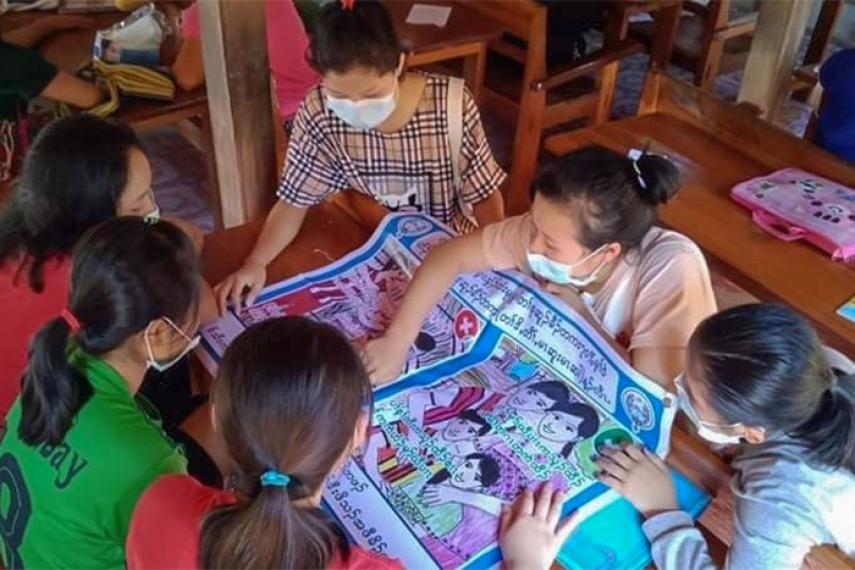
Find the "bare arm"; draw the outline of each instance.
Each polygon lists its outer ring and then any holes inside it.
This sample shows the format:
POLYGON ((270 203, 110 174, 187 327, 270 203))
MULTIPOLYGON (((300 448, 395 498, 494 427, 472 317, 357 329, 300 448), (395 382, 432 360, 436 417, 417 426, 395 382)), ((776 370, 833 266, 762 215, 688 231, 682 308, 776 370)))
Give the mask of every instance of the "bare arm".
POLYGON ((300 229, 307 213, 307 209, 293 206, 281 200, 270 210, 262 231, 253 250, 241 268, 215 287, 218 307, 220 314, 225 314, 229 300, 234 307, 239 307, 241 297, 246 290, 245 306, 251 305, 264 285, 266 278, 266 267, 293 241, 300 229))
POLYGON ((446 242, 433 249, 417 271, 409 286, 401 306, 384 336, 367 343, 364 354, 365 362, 374 383, 386 383, 399 375, 404 364, 408 350, 416 338, 424 320, 460 274, 484 271, 492 268, 486 256, 482 243, 481 230, 446 242))
POLYGON ((199 87, 205 82, 201 41, 197 38, 185 38, 182 43, 178 54, 173 64, 172 71, 177 85, 182 89, 186 91, 190 91, 199 87))
POLYGON ((474 214, 480 228, 482 228, 490 224, 504 220, 504 203, 501 190, 497 188, 490 196, 473 206, 474 214))
POLYGON ((674 391, 673 379, 684 370, 686 349, 682 348, 643 347, 630 351, 631 366, 647 377, 655 381, 668 390, 674 391))
POLYGON ((43 90, 41 95, 50 99, 70 104, 81 109, 90 109, 102 101, 105 95, 103 91, 94 84, 83 80, 59 69, 54 77, 43 90))

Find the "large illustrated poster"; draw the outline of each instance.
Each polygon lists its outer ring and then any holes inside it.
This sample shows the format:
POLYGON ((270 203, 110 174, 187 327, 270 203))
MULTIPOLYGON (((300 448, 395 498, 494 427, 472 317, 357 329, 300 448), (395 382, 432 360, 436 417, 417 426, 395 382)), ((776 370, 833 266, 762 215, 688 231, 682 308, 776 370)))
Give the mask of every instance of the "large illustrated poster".
MULTIPOLYGON (((409 355, 405 371, 397 381, 377 390, 372 426, 365 452, 333 477, 325 494, 326 505, 358 545, 399 559, 409 568, 489 567, 500 561, 496 540, 501 505, 511 502, 522 490, 547 480, 567 491, 564 513, 579 509, 591 515, 617 496, 596 480, 592 458, 604 448, 635 440, 665 456, 675 409, 672 398, 657 385, 634 372, 582 318, 517 272, 493 272, 461 277, 427 319, 409 355)), ((266 288, 252 308, 233 312, 203 331, 201 354, 212 371, 230 341, 251 324, 279 315, 305 315, 337 326, 359 343, 381 334, 388 325, 416 267, 434 245, 453 236, 444 226, 422 215, 389 215, 366 245, 331 265, 266 288)))

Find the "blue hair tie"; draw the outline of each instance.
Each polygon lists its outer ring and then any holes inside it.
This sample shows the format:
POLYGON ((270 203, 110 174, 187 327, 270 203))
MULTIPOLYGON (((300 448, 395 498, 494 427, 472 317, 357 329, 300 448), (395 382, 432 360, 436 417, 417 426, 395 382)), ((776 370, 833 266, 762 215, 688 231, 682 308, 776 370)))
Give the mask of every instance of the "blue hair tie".
POLYGON ((262 487, 268 487, 272 486, 279 487, 287 487, 292 478, 288 475, 272 469, 271 469, 261 473, 260 482, 262 487))

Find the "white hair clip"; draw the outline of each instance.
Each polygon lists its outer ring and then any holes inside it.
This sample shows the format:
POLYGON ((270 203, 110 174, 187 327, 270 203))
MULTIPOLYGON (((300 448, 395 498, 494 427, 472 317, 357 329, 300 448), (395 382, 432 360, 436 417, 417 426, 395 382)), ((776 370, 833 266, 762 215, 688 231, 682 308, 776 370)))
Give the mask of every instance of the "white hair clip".
POLYGON ((647 189, 647 186, 642 174, 641 170, 638 164, 638 160, 643 156, 644 156, 645 152, 641 150, 633 148, 628 151, 627 156, 631 161, 634 170, 636 174, 639 185, 644 189, 647 189))

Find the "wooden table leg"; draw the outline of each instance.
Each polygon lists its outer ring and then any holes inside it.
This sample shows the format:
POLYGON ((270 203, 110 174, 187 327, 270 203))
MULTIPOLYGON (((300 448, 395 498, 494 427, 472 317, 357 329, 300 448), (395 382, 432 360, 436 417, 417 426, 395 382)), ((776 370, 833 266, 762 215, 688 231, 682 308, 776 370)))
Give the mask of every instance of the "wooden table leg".
POLYGON ((651 50, 651 63, 654 68, 658 69, 667 70, 670 60, 679 25, 682 9, 682 3, 674 3, 662 7, 652 14, 656 21, 656 33, 651 50))
POLYGON ((757 24, 737 101, 747 101, 756 105, 763 110, 763 117, 768 120, 773 120, 788 90, 796 56, 810 9, 811 3, 800 0, 777 0, 761 3, 757 24))

